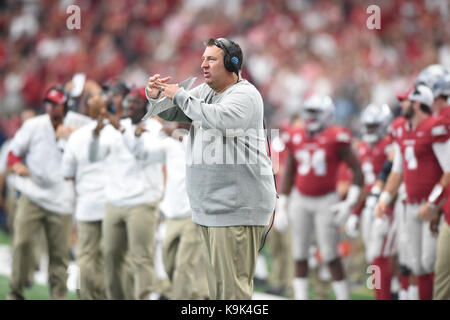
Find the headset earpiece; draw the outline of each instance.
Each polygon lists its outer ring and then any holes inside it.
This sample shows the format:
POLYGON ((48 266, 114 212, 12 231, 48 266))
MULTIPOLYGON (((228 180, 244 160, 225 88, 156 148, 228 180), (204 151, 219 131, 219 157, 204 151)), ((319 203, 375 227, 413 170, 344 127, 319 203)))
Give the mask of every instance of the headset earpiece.
POLYGON ((239 61, 238 57, 234 56, 231 55, 232 49, 231 50, 232 45, 230 41, 227 39, 223 38, 219 38, 215 40, 216 44, 219 48, 223 49, 224 53, 224 64, 225 68, 227 71, 236 73, 238 76, 239 68, 239 61))

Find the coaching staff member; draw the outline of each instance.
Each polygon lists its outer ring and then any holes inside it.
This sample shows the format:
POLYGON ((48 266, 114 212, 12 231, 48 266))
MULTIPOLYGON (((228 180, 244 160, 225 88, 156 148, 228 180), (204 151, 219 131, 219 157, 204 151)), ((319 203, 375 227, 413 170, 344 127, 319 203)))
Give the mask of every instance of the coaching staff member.
POLYGON ((165 120, 191 123, 187 155, 187 190, 193 214, 192 220, 200 226, 207 252, 207 275, 211 299, 252 299, 253 282, 259 245, 264 231, 274 209, 276 195, 270 160, 265 149, 263 126, 263 100, 257 89, 246 80, 239 78, 243 58, 241 49, 238 44, 223 38, 215 39, 211 38, 206 43, 201 65, 205 82, 189 91, 169 83, 170 77, 161 78, 158 73, 149 78, 146 90, 150 103, 159 96, 171 99, 174 107, 158 115, 165 120), (210 153, 211 141, 214 141, 215 151, 210 153), (215 160, 207 159, 211 154, 215 155, 215 160), (257 161, 246 161, 249 159, 257 159, 257 161))

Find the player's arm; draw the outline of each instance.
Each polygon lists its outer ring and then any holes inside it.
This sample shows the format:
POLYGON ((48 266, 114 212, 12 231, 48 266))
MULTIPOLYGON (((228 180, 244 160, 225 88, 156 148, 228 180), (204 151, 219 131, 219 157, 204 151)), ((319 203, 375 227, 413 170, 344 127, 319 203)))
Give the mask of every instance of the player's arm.
POLYGON ((282 179, 280 194, 278 201, 277 199, 276 212, 274 218, 274 228, 280 232, 282 232, 287 228, 288 224, 287 211, 288 197, 291 192, 294 183, 295 171, 295 159, 290 151, 286 160, 285 169, 282 179))
MULTIPOLYGON (((384 186, 384 189, 380 196, 378 203, 375 209, 375 215, 380 218, 384 215, 385 210, 395 196, 402 182, 402 169, 403 171, 402 162, 403 161, 401 151, 399 146, 395 142, 393 150, 393 158, 392 167, 389 174, 386 182, 384 186)), ((386 165, 389 167, 389 164, 386 165)))
POLYGON ((353 150, 350 145, 343 147, 339 149, 339 155, 340 159, 346 163, 353 172, 353 178, 352 185, 349 189, 347 194, 347 198, 352 202, 352 205, 356 204, 359 199, 364 182, 364 177, 362 172, 360 163, 358 158, 353 150))
POLYGON ((281 186, 280 195, 284 195, 286 196, 290 194, 291 192, 294 181, 295 173, 295 161, 293 156, 291 152, 290 151, 286 161, 284 173, 282 177, 282 182, 281 186))
POLYGON ((424 220, 430 220, 434 214, 440 211, 440 209, 445 201, 446 188, 448 188, 450 181, 450 161, 448 157, 450 154, 450 138, 446 142, 442 143, 434 143, 432 146, 433 151, 438 161, 443 173, 438 183, 434 186, 429 195, 427 201, 421 208, 419 211, 419 217, 424 220))
POLYGON ((362 191, 364 182, 364 177, 362 172, 360 163, 357 157, 350 144, 344 145, 339 149, 339 158, 347 164, 349 168, 353 171, 353 179, 352 184, 349 189, 346 196, 345 200, 340 202, 336 204, 331 207, 331 211, 335 213, 334 223, 339 226, 344 225, 347 221, 351 213, 352 208, 358 203, 358 201, 362 195, 362 191))

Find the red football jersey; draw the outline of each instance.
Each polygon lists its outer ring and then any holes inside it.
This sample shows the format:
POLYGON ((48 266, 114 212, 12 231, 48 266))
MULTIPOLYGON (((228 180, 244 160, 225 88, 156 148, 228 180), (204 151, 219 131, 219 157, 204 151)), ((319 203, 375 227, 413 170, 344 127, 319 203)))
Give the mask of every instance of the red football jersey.
POLYGON ((287 145, 289 152, 294 156, 296 169, 295 178, 295 185, 301 194, 312 196, 320 196, 335 191, 336 187, 338 167, 341 161, 338 154, 340 149, 351 144, 351 134, 349 130, 345 128, 336 126, 331 126, 313 136, 308 135, 306 129, 302 128, 291 131, 290 139, 287 145))
POLYGON ((406 200, 411 203, 417 203, 426 200, 434 185, 439 182, 443 172, 435 155, 432 148, 432 144, 439 142, 445 142, 449 137, 448 125, 443 117, 430 116, 419 124, 415 130, 411 129, 407 121, 401 127, 396 130, 396 142, 399 144, 403 160, 403 178, 405 185, 408 199, 406 200))
MULTIPOLYGON (((447 199, 444 205, 443 206, 443 210, 445 214, 445 218, 446 222, 450 225, 450 186, 448 186, 447 189, 447 196, 446 194, 447 199)), ((448 119, 450 119, 450 106, 448 106, 440 110, 439 115, 439 116, 444 117, 448 119)), ((448 129, 450 130, 450 126, 448 129)))
POLYGON ((398 130, 404 125, 407 120, 403 116, 399 116, 393 120, 388 128, 387 136, 391 143, 394 142, 398 130))
POLYGON ((392 143, 391 137, 387 136, 380 140, 373 146, 363 141, 359 144, 357 150, 361 165, 364 176, 365 187, 368 192, 377 179, 377 177, 382 168, 385 161, 388 157, 391 149, 392 143))

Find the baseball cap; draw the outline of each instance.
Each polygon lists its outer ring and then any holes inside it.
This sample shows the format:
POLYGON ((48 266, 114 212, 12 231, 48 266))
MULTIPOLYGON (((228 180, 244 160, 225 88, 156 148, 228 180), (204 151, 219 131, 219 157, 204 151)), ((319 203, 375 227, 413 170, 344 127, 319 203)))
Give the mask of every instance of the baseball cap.
POLYGON ((145 88, 143 87, 139 87, 137 88, 133 88, 129 93, 129 95, 132 95, 137 96, 147 101, 147 98, 145 92, 145 88))
POLYGON ((434 97, 432 92, 430 88, 424 85, 419 85, 408 95, 408 100, 412 101, 416 101, 428 106, 429 107, 431 107, 434 101, 434 97))
POLYGON ((396 93, 396 96, 398 100, 403 101, 401 100, 406 100, 411 92, 413 91, 414 87, 412 84, 408 89, 409 90, 403 91, 405 92, 400 92, 396 93))
POLYGON ((47 93, 45 97, 44 101, 49 101, 59 105, 59 104, 63 104, 66 103, 67 99, 67 97, 66 93, 62 90, 55 88, 51 88, 47 93))

